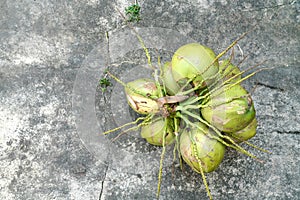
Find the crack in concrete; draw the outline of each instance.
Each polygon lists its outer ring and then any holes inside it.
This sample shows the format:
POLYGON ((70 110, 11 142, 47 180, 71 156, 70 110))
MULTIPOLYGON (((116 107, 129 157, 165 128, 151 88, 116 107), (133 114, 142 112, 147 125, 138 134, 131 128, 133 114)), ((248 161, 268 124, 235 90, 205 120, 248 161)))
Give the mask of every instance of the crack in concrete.
MULTIPOLYGON (((103 180, 101 182, 101 189, 99 197, 99 200, 101 200, 103 195, 104 187, 104 183, 106 179, 107 175, 107 172, 109 168, 109 162, 104 164, 107 166, 105 167, 103 180)), ((110 66, 111 62, 110 46, 109 36, 109 32, 107 31, 106 30, 105 35, 107 43, 107 49, 108 59, 106 65, 106 66, 110 66)), ((105 103, 106 101, 106 97, 105 99, 104 97, 105 103)), ((103 96, 105 97, 105 95, 103 96)))
POLYGON ((106 167, 104 171, 104 176, 102 181, 101 182, 101 189, 99 197, 99 200, 103 199, 102 198, 103 193, 104 189, 104 183, 106 179, 107 173, 109 166, 109 162, 108 164, 107 162, 106 167))
POLYGON ((282 92, 286 91, 282 88, 281 88, 274 86, 270 85, 260 82, 255 82, 256 85, 263 86, 271 89, 278 90, 282 92))
POLYGON ((275 130, 275 132, 277 132, 279 134, 288 134, 295 135, 299 134, 300 136, 300 131, 283 131, 275 130))

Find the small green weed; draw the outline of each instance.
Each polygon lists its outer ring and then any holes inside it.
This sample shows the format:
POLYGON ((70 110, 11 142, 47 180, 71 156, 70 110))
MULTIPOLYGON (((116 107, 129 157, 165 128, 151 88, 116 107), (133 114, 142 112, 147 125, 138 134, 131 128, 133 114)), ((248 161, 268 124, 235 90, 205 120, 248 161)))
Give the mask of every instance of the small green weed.
POLYGON ((141 20, 140 15, 140 11, 141 7, 139 5, 137 1, 134 2, 136 3, 126 8, 125 9, 125 13, 127 17, 128 15, 128 21, 131 22, 137 22, 141 20))

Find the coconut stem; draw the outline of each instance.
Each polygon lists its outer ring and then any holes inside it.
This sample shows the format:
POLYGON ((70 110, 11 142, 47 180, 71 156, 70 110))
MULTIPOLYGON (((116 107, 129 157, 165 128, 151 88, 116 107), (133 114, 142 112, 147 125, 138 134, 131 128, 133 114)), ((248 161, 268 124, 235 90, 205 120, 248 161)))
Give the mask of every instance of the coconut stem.
POLYGON ((234 79, 238 76, 244 73, 261 65, 264 62, 262 62, 239 73, 233 76, 227 80, 223 82, 219 85, 215 87, 213 87, 219 80, 216 81, 212 86, 213 89, 209 90, 208 91, 205 95, 201 96, 198 97, 197 100, 195 98, 194 103, 196 103, 198 99, 198 101, 205 99, 199 106, 199 108, 201 107, 205 107, 204 105, 206 104, 209 99, 219 95, 225 92, 236 85, 237 85, 249 78, 253 76, 261 71, 273 69, 271 68, 262 68, 257 70, 243 78, 242 79, 228 85, 227 86, 224 90, 217 92, 216 91, 228 83, 230 83, 230 81, 234 79))
POLYGON ((130 125, 137 124, 138 122, 138 121, 146 119, 148 116, 146 117, 140 117, 135 120, 135 121, 124 124, 118 127, 107 131, 103 133, 105 135, 116 131, 130 125))
POLYGON ((270 154, 272 154, 270 151, 266 150, 251 143, 247 141, 243 141, 243 143, 244 143, 251 147, 263 152, 270 154))
POLYGON ((165 139, 167 132, 168 122, 168 118, 165 118, 164 133, 162 139, 162 151, 160 161, 159 171, 158 178, 157 195, 157 199, 159 199, 161 188, 162 177, 163 161, 166 150, 166 146, 165 142, 166 143, 165 139))
POLYGON ((120 137, 126 133, 130 131, 136 130, 142 126, 144 126, 148 124, 149 124, 149 122, 153 117, 155 115, 150 114, 145 117, 141 117, 136 120, 133 122, 128 123, 114 129, 112 129, 103 133, 105 135, 115 131, 120 130, 120 129, 125 127, 131 125, 138 123, 138 121, 142 120, 144 121, 140 124, 133 127, 129 128, 125 130, 121 133, 116 136, 116 137, 111 140, 111 142, 114 142, 115 141, 120 137))
POLYGON ((179 146, 180 142, 179 144, 179 126, 178 128, 179 119, 176 117, 174 117, 174 131, 176 142, 175 146, 177 151, 179 161, 180 167, 182 170, 183 168, 183 164, 180 151, 179 146))
POLYGON ((156 84, 160 84, 159 85, 161 88, 160 82, 162 82, 162 87, 163 95, 159 97, 161 97, 165 96, 165 94, 167 94, 166 86, 165 85, 164 81, 162 77, 163 76, 163 72, 161 62, 161 60, 158 50, 156 49, 158 56, 157 55, 158 59, 157 57, 158 61, 157 59, 158 64, 158 68, 160 73, 159 74, 159 82, 158 80, 156 84))
POLYGON ((141 126, 137 125, 139 126, 132 127, 128 129, 127 129, 121 133, 119 134, 110 141, 113 142, 114 142, 118 139, 123 135, 128 132, 136 130, 141 126))
POLYGON ((229 45, 226 49, 216 56, 216 57, 212 62, 210 65, 208 65, 202 73, 205 73, 213 64, 217 62, 219 58, 220 58, 232 48, 237 44, 237 42, 244 38, 250 31, 248 31, 242 34, 242 35, 229 45))
POLYGON ((219 95, 220 94, 225 92, 231 88, 232 87, 239 84, 247 79, 248 79, 258 73, 265 70, 269 70, 271 68, 262 68, 255 71, 243 78, 229 85, 223 90, 218 93, 214 93, 214 92, 228 83, 229 83, 234 79, 239 76, 252 69, 254 69, 256 68, 265 62, 264 60, 263 62, 259 63, 252 67, 247 68, 249 69, 244 70, 228 79, 229 80, 225 80, 221 85, 218 85, 218 87, 214 87, 211 91, 210 90, 207 96, 209 95, 211 99, 212 98, 219 95))
POLYGON ((128 25, 130 29, 132 29, 135 34, 145 53, 148 61, 148 65, 153 69, 156 69, 152 66, 151 57, 147 48, 142 38, 138 33, 134 27, 130 24, 122 12, 117 8, 116 9, 117 11, 121 16, 127 24, 128 25))
MULTIPOLYGON (((182 86, 177 94, 180 95, 185 95, 190 93, 193 92, 199 88, 191 88, 190 90, 184 91, 183 90, 187 87, 188 87, 191 82, 197 77, 195 75, 194 77, 189 79, 185 84, 186 85, 182 86)), ((204 81, 203 79, 199 85, 202 85, 204 81)))
POLYGON ((158 75, 158 69, 155 69, 154 72, 154 76, 155 84, 159 92, 159 97, 163 97, 164 96, 163 91, 160 84, 159 79, 160 75, 158 75))
POLYGON ((196 75, 191 78, 186 82, 184 86, 183 85, 177 94, 178 95, 186 95, 196 91, 197 90, 202 87, 203 83, 208 81, 210 80, 214 80, 219 74, 217 73, 213 75, 204 80, 203 78, 200 83, 199 82, 197 86, 190 89, 186 91, 183 91, 192 81, 196 79, 199 74, 196 75))
POLYGON ((185 101, 181 102, 180 103, 181 106, 184 106, 193 104, 199 101, 198 98, 199 97, 193 96, 191 97, 185 101))
MULTIPOLYGON (((221 83, 222 84, 217 85, 223 78, 225 76, 221 76, 215 81, 210 85, 211 90, 207 90, 207 93, 203 95, 201 95, 197 98, 190 102, 188 103, 191 104, 192 104, 203 99, 207 99, 207 101, 209 96, 211 98, 213 93, 220 88, 226 84, 231 82, 233 80, 239 76, 252 69, 254 69, 256 68, 265 62, 265 61, 262 62, 252 67, 247 68, 249 69, 244 70, 221 83)), ((258 70, 257 70, 238 81, 237 81, 229 86, 225 91, 220 91, 220 93, 214 94, 216 96, 236 85, 239 84, 249 78, 253 76, 257 73, 261 71, 266 70, 273 69, 271 68, 262 68, 258 70)), ((181 94, 185 95, 190 93, 194 91, 199 88, 193 88, 189 90, 177 94, 181 94)), ((212 79, 218 76, 219 75, 218 73, 209 78, 210 79, 212 79)), ((189 84, 192 79, 188 81, 189 84)), ((203 83, 203 82, 204 81, 200 82, 203 83)))
POLYGON ((148 115, 151 117, 144 119, 144 121, 140 124, 138 125, 127 129, 121 133, 116 136, 116 137, 112 139, 112 142, 116 141, 117 139, 126 133, 132 131, 136 130, 142 126, 145 126, 151 123, 150 121, 153 117, 153 115, 148 115))

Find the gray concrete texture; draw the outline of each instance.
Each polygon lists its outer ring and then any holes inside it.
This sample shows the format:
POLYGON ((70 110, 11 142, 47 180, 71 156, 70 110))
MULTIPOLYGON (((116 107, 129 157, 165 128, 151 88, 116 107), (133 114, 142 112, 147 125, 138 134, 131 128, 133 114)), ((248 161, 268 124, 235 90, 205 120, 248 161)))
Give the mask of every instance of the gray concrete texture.
MULTIPOLYGON (((109 199, 155 199, 157 183, 157 176, 161 149, 148 144, 135 133, 126 135, 114 144, 108 143, 102 132, 134 118, 134 114, 128 108, 121 85, 113 81, 113 86, 103 95, 97 84, 107 65, 111 66, 111 71, 125 81, 148 73, 135 67, 146 62, 146 58, 133 33, 126 26, 116 7, 122 11, 134 1, 75 0, 71 1, 49 0, 32 0, 12 1, 0 0, 0 166, 0 199, 15 200, 109 199), (105 36, 106 31, 109 35, 109 41, 105 36)), ((229 148, 221 165, 216 171, 206 175, 214 199, 300 199, 300 155, 299 151, 300 125, 300 79, 299 52, 300 26, 299 1, 287 0, 247 1, 211 0, 174 0, 158 1, 140 1, 142 20, 134 25, 146 42, 159 50, 165 60, 169 59, 170 53, 179 45, 189 41, 195 41, 207 45, 218 53, 224 49, 236 38, 256 25, 255 29, 239 42, 239 48, 235 48, 237 61, 243 54, 250 56, 241 67, 245 68, 266 60, 262 67, 274 67, 273 70, 261 72, 243 83, 247 90, 257 86, 253 95, 259 123, 256 135, 251 142, 272 152, 268 154, 243 146, 265 161, 262 164, 229 148)), ((168 148, 163 175, 161 199, 208 199, 201 177, 186 166, 183 173, 177 164, 172 172, 172 150, 168 148)))

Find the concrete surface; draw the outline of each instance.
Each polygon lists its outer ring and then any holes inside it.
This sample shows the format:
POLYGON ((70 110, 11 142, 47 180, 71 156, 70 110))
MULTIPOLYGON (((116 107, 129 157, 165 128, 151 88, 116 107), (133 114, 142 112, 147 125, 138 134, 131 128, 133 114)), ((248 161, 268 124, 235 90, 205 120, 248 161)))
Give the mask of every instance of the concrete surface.
MULTIPOLYGON (((131 36, 124 27, 124 23, 115 8, 122 10, 132 2, 128 1, 81 0, 69 1, 41 0, 37 1, 32 0, 12 1, 0 0, 0 158, 0 198, 10 200, 49 199, 155 199, 159 155, 161 150, 146 144, 141 138, 126 136, 115 144, 108 144, 98 133, 133 117, 129 110, 123 109, 122 102, 117 103, 118 94, 122 95, 121 86, 116 83, 105 95, 101 95, 97 82, 101 77, 106 64, 110 64, 113 71, 123 79, 128 72, 134 77, 135 67, 146 62, 142 49, 136 49, 131 36), (109 44, 105 38, 106 30, 110 33, 109 44), (86 83, 92 85, 80 85, 86 83)), ((245 68, 263 60, 267 60, 262 67, 276 67, 272 70, 260 73, 243 84, 249 89, 258 84, 253 96, 259 122, 258 133, 250 142, 271 151, 271 155, 249 149, 265 161, 261 164, 232 150, 228 150, 224 160, 217 170, 207 175, 212 195, 217 199, 300 199, 300 161, 299 145, 300 129, 300 80, 299 51, 300 27, 299 2, 290 0, 240 1, 189 0, 185 1, 173 0, 159 1, 149 0, 140 2, 142 9, 142 20, 136 25, 146 38, 161 42, 170 48, 176 47, 180 42, 194 40, 204 44, 219 52, 225 48, 237 37, 256 24, 256 29, 239 43, 240 49, 250 58, 241 66, 245 68), (149 29, 158 31, 147 35, 149 29), (169 32, 172 36, 165 36, 169 32)), ((170 163, 172 156, 169 151, 165 164, 161 199, 208 199, 200 176, 187 168, 183 174, 177 165, 173 174, 170 163)), ((241 51, 236 49, 237 58, 241 57, 241 51)), ((169 52, 161 52, 167 60, 169 52)))

